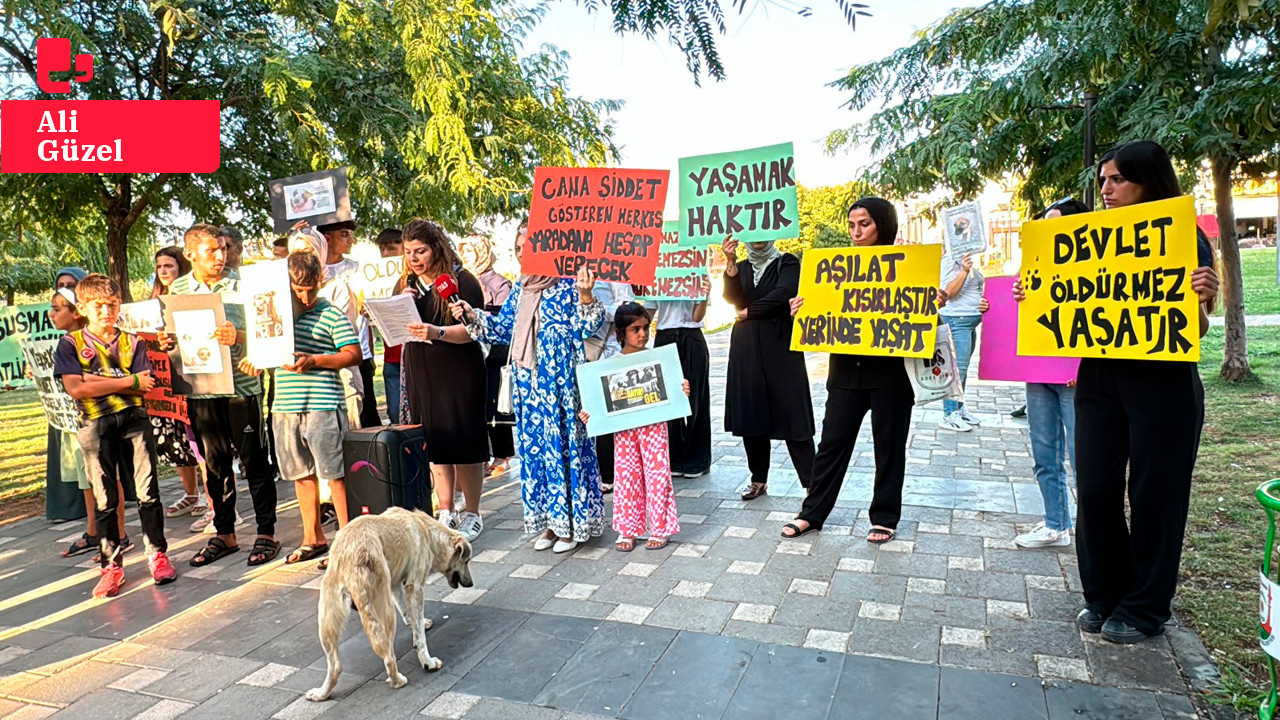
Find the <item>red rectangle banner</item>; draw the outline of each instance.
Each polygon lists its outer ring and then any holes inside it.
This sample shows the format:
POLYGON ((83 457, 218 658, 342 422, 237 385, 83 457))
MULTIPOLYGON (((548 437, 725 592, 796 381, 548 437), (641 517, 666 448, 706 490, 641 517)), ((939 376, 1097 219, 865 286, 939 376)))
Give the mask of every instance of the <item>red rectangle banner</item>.
POLYGON ((218 100, 183 101, 99 100, 0 100, 3 131, 0 135, 0 171, 7 173, 206 173, 215 171, 220 163, 220 104, 218 100))
POLYGON ((562 168, 538 167, 535 172, 527 240, 522 259, 522 271, 528 274, 573 278, 584 265, 594 271, 600 280, 648 286, 653 285, 660 247, 669 171, 608 168, 562 168))
POLYGON ((186 396, 172 394, 172 368, 169 354, 159 348, 158 335, 151 333, 139 333, 138 337, 145 345, 148 358, 152 366, 152 374, 156 382, 154 389, 144 395, 144 405, 149 415, 175 419, 189 424, 186 396))

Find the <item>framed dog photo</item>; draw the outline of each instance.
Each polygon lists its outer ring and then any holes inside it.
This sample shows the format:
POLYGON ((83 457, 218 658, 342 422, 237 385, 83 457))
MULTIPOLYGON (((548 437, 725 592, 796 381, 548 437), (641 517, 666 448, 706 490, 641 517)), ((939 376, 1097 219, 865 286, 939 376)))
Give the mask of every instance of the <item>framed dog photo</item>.
POLYGON ((202 395, 234 395, 233 366, 229 347, 221 344, 213 337, 214 330, 226 320, 222 296, 217 294, 194 294, 190 295, 161 295, 165 326, 164 331, 174 336, 177 345, 170 353, 174 393, 202 395))
POLYGON ((965 254, 980 255, 987 250, 987 242, 984 219, 979 202, 974 201, 943 209, 941 223, 944 229, 946 250, 949 258, 960 260, 965 254))
POLYGON ((581 364, 576 369, 583 410, 588 413, 587 432, 592 437, 686 417, 691 411, 689 400, 682 390, 683 374, 678 354, 674 344, 627 355, 617 355, 605 360, 581 364))
POLYGON ((240 269, 240 295, 245 305, 246 358, 258 369, 279 367, 294 362, 294 340, 292 294, 286 258, 247 265, 240 269))
POLYGON ((352 220, 346 167, 272 180, 269 185, 274 231, 280 233, 287 232, 298 220, 306 220, 312 227, 352 220))

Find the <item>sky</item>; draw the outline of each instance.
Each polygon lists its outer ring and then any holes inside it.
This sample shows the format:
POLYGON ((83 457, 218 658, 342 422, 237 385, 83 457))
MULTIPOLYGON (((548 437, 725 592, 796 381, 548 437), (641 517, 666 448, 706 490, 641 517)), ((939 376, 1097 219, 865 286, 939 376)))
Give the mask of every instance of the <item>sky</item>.
MULTIPOLYGON (((682 54, 662 37, 650 40, 640 35, 618 36, 611 27, 608 11, 591 14, 572 0, 551 3, 548 15, 529 37, 530 46, 548 42, 568 52, 570 91, 587 99, 606 98, 623 100, 626 106, 614 116, 622 166, 676 170, 679 157, 759 147, 790 141, 795 145, 797 182, 809 186, 837 184, 857 178, 871 156, 858 148, 832 156, 825 154, 825 138, 831 131, 849 126, 866 115, 841 107, 850 94, 827 86, 856 64, 877 60, 910 43, 917 31, 935 22, 956 6, 978 4, 961 0, 864 0, 873 16, 859 17, 856 30, 847 25, 834 0, 815 0, 810 18, 784 8, 750 0, 743 15, 725 2, 727 33, 716 38, 728 79, 720 82, 704 77, 698 88, 682 54)), ((669 194, 667 216, 676 216, 675 192, 669 194)))

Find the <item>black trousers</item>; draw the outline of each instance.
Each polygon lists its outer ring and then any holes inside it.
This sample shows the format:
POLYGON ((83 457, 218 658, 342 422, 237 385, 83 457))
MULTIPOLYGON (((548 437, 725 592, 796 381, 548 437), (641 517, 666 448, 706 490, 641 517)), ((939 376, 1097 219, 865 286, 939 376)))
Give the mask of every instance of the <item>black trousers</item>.
MULTIPOLYGON (((748 436, 742 439, 753 483, 767 483, 771 464, 772 442, 768 435, 748 436)), ((785 441, 789 454, 802 486, 806 488, 810 487, 811 478, 814 466, 815 452, 813 439, 806 440, 789 440, 785 441)))
POLYGON ((233 458, 238 456, 245 474, 254 510, 258 535, 275 535, 277 493, 264 439, 262 400, 260 395, 245 397, 192 398, 188 400, 188 409, 194 433, 206 463, 206 485, 214 512, 214 526, 219 534, 234 534, 236 496, 233 458))
POLYGON ((904 375, 901 382, 883 388, 868 390, 829 388, 821 439, 814 462, 813 484, 798 516, 817 528, 821 528, 834 508, 844 480, 864 417, 870 412, 876 464, 873 495, 869 515, 872 524, 895 529, 900 519, 906 462, 906 454, 914 397, 910 384, 904 375))
POLYGON ((378 410, 373 378, 376 371, 374 359, 364 359, 359 366, 363 388, 363 401, 359 420, 362 428, 372 428, 380 426, 382 422, 378 410))
POLYGON ((615 475, 615 465, 614 438, 612 433, 595 437, 595 446, 601 480, 605 484, 613 484, 615 475))
POLYGON ((159 499, 156 448, 150 420, 145 410, 136 407, 105 415, 90 421, 79 430, 77 436, 85 459, 86 477, 94 494, 102 565, 124 563, 116 509, 123 501, 122 485, 134 488, 139 502, 139 517, 148 553, 167 551, 167 542, 163 533, 164 509, 159 499))
POLYGON ((655 347, 674 344, 679 355, 684 377, 690 384, 690 395, 691 415, 686 418, 669 422, 668 432, 672 473, 700 474, 709 471, 712 458, 709 370, 709 351, 702 328, 676 328, 657 331, 655 347))
POLYGON ((1176 587, 1192 479, 1204 417, 1204 392, 1195 363, 1086 359, 1080 363, 1076 393, 1076 436, 1078 491, 1077 549, 1084 597, 1089 608, 1105 617, 1115 617, 1148 634, 1155 634, 1171 615, 1171 605, 1176 587), (1125 519, 1126 465, 1129 520, 1125 519))

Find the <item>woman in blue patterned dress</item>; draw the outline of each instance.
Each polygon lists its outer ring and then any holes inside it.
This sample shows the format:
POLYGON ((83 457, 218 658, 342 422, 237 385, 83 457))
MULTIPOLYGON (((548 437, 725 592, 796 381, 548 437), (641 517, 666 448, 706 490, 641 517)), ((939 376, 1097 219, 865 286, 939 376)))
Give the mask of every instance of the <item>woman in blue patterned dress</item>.
POLYGON ((532 545, 536 551, 553 548, 556 553, 571 551, 580 543, 604 532, 604 506, 597 459, 584 425, 576 418, 581 409, 575 367, 585 360, 583 340, 593 335, 603 321, 603 306, 593 297, 594 275, 584 268, 575 280, 525 274, 515 286, 497 316, 474 312, 465 301, 455 304, 454 316, 465 321, 476 340, 510 345, 513 403, 518 431, 525 531, 539 534, 532 545))

